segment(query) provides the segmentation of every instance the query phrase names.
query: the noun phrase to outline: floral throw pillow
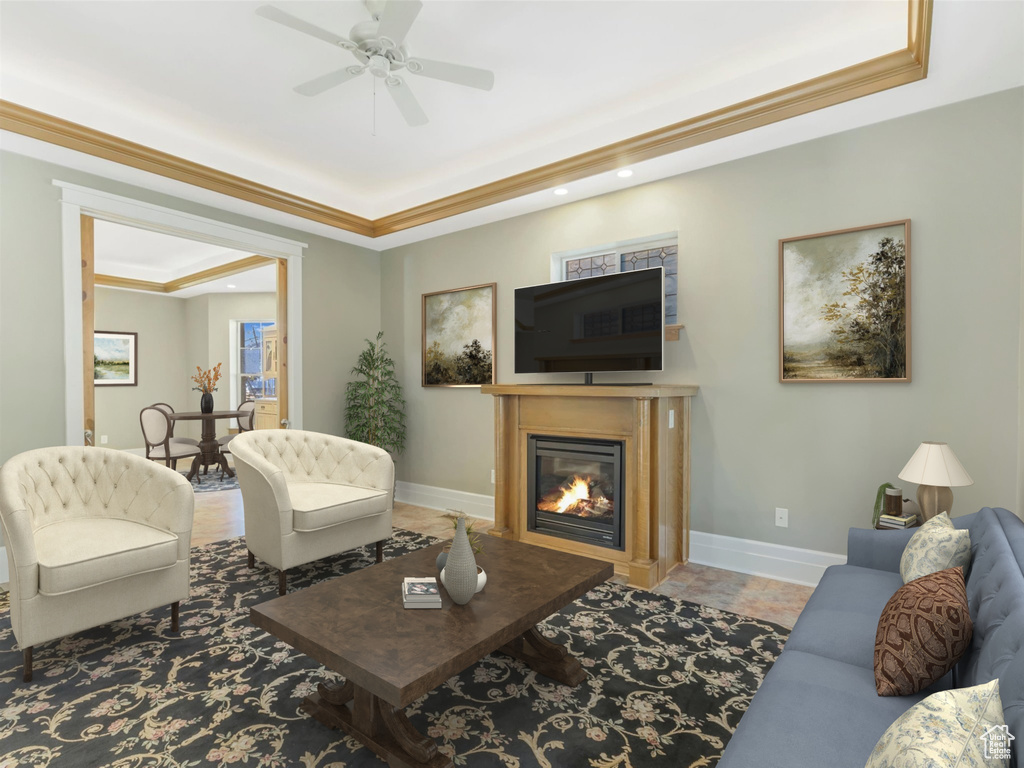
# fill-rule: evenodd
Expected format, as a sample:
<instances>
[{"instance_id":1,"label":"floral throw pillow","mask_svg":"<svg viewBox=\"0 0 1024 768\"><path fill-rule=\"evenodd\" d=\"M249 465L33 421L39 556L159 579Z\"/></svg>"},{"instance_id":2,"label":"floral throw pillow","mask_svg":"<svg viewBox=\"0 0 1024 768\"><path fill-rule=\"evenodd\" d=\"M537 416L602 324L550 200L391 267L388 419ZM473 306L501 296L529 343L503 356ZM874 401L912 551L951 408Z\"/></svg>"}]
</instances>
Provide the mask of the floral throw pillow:
<instances>
[{"instance_id":1,"label":"floral throw pillow","mask_svg":"<svg viewBox=\"0 0 1024 768\"><path fill-rule=\"evenodd\" d=\"M934 572L958 566L968 566L971 555L971 543L968 531L954 528L946 512L942 512L929 520L914 534L904 549L900 565L900 574L905 584L913 580Z\"/></svg>"},{"instance_id":2,"label":"floral throw pillow","mask_svg":"<svg viewBox=\"0 0 1024 768\"><path fill-rule=\"evenodd\" d=\"M973 627L969 612L962 566L933 573L905 584L892 597L883 610L877 628L873 662L876 690L880 696L901 696L917 693L946 674L967 650L972 639Z\"/></svg>"},{"instance_id":3,"label":"floral throw pillow","mask_svg":"<svg viewBox=\"0 0 1024 768\"><path fill-rule=\"evenodd\" d=\"M1005 768L1009 767L1010 741L999 694L998 679L989 683L969 688L948 690L933 694L904 712L886 731L875 747L865 768L932 768L937 765L946 768Z\"/></svg>"}]
</instances>

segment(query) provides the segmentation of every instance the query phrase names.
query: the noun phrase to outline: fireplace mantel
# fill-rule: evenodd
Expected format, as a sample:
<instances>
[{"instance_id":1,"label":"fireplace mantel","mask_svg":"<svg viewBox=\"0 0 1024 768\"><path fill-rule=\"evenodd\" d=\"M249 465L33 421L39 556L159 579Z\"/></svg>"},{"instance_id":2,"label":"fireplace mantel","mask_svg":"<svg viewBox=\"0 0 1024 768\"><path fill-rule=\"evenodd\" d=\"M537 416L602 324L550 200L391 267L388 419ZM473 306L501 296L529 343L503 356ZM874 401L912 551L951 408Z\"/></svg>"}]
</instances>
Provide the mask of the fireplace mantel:
<instances>
[{"instance_id":1,"label":"fireplace mantel","mask_svg":"<svg viewBox=\"0 0 1024 768\"><path fill-rule=\"evenodd\" d=\"M630 584L647 589L660 583L675 564L688 560L690 475L690 399L699 391L695 385L496 385L483 385L481 393L495 397L496 466L495 521L492 535L592 557L613 563L617 575L625 576ZM530 434L624 440L625 444L625 552L550 536L527 530L527 442Z\"/></svg>"}]
</instances>

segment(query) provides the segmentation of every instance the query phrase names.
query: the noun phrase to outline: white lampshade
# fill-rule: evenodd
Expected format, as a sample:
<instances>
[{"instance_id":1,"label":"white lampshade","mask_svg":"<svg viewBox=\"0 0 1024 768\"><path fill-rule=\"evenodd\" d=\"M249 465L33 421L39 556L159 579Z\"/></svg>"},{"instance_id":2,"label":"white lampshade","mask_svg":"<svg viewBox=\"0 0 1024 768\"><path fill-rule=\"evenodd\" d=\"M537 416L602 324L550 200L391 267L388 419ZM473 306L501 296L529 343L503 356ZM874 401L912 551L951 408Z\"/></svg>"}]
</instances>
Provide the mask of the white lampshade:
<instances>
[{"instance_id":1,"label":"white lampshade","mask_svg":"<svg viewBox=\"0 0 1024 768\"><path fill-rule=\"evenodd\" d=\"M925 485L946 487L969 486L974 482L947 444L939 442L923 442L912 456L898 476L902 480Z\"/></svg>"}]
</instances>

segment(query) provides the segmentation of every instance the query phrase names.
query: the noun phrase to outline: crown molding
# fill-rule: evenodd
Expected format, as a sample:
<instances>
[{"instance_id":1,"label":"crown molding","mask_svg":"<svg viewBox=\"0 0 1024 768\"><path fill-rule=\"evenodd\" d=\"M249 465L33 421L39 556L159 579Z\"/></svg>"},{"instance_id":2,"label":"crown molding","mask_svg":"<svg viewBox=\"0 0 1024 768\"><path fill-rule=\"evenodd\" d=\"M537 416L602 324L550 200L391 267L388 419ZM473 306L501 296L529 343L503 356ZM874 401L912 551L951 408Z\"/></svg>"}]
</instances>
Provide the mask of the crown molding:
<instances>
[{"instance_id":1,"label":"crown molding","mask_svg":"<svg viewBox=\"0 0 1024 768\"><path fill-rule=\"evenodd\" d=\"M75 123L4 100L0 100L0 129L9 131L199 187L365 236L372 236L374 226L370 220L252 181Z\"/></svg>"},{"instance_id":2,"label":"crown molding","mask_svg":"<svg viewBox=\"0 0 1024 768\"><path fill-rule=\"evenodd\" d=\"M0 99L0 129L5 130L112 161L374 239L632 164L661 156L924 79L928 70L933 0L908 0L908 41L907 48L578 155L372 220L367 219L41 112Z\"/></svg>"},{"instance_id":3,"label":"crown molding","mask_svg":"<svg viewBox=\"0 0 1024 768\"><path fill-rule=\"evenodd\" d=\"M161 293L171 293L201 284L263 266L275 263L276 259L255 255L198 272L164 283L100 274L95 274L95 285Z\"/></svg>"}]
</instances>

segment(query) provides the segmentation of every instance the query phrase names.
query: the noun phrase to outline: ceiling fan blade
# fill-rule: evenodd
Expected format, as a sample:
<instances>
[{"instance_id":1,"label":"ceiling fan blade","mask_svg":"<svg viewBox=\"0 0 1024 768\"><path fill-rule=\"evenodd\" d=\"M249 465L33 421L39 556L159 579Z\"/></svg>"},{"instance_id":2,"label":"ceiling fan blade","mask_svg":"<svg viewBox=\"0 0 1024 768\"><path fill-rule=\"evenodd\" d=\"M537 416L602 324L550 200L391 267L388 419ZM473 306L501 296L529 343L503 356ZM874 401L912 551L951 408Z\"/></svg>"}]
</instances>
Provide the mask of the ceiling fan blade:
<instances>
[{"instance_id":1,"label":"ceiling fan blade","mask_svg":"<svg viewBox=\"0 0 1024 768\"><path fill-rule=\"evenodd\" d=\"M256 11L257 15L288 27L294 30L320 39L334 45L355 48L355 44L343 37L298 18L271 5L260 6Z\"/></svg>"},{"instance_id":2,"label":"ceiling fan blade","mask_svg":"<svg viewBox=\"0 0 1024 768\"><path fill-rule=\"evenodd\" d=\"M494 84L494 73L488 70L445 62L419 58L409 60L407 65L410 72L423 76L483 90L491 90Z\"/></svg>"},{"instance_id":3,"label":"ceiling fan blade","mask_svg":"<svg viewBox=\"0 0 1024 768\"><path fill-rule=\"evenodd\" d=\"M363 71L353 67L351 68L344 68L324 75L297 86L293 89L298 93L305 96L315 96L341 84L362 74Z\"/></svg>"},{"instance_id":4,"label":"ceiling fan blade","mask_svg":"<svg viewBox=\"0 0 1024 768\"><path fill-rule=\"evenodd\" d=\"M407 123L410 127L425 125L429 120L406 82L397 77L386 80L387 90Z\"/></svg>"},{"instance_id":5,"label":"ceiling fan blade","mask_svg":"<svg viewBox=\"0 0 1024 768\"><path fill-rule=\"evenodd\" d=\"M380 18L378 33L378 38L386 38L394 43L395 47L401 46L411 27L422 7L422 2L418 0L387 0Z\"/></svg>"}]
</instances>

